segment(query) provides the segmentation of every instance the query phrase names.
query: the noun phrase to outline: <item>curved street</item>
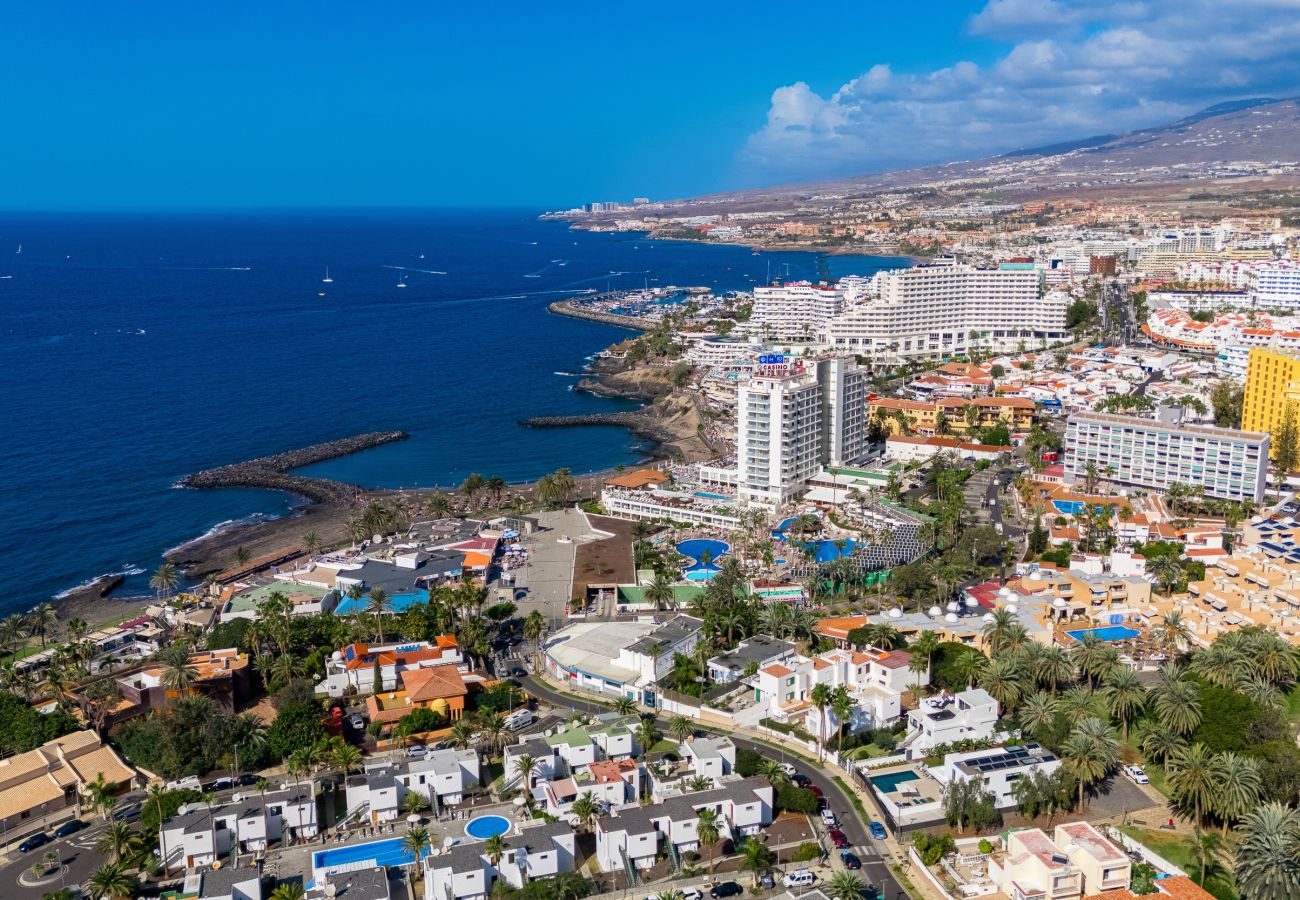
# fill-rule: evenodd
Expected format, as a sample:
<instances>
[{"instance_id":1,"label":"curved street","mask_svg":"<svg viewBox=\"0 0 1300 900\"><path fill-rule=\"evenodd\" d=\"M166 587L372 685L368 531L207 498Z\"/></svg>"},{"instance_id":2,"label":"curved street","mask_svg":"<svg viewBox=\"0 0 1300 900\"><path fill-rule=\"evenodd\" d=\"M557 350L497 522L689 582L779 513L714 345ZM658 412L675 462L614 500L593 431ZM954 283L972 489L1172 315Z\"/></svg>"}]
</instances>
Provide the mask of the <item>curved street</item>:
<instances>
[{"instance_id":1,"label":"curved street","mask_svg":"<svg viewBox=\"0 0 1300 900\"><path fill-rule=\"evenodd\" d=\"M832 772L809 761L807 752L788 751L774 739L770 744L758 742L752 738L710 727L692 719L692 724L697 730L725 734L740 748L751 750L782 762L789 760L818 787L840 820L840 828L851 843L850 850L861 859L862 867L860 874L864 882L875 888L880 900L905 900L909 896L889 868L895 855L886 842L871 840L867 825L846 791L835 781ZM611 710L610 705L602 698L562 693L534 674L517 679L530 695L559 709L567 708L578 711ZM831 865L837 870L842 869L837 851L831 850ZM656 720L662 730L668 723L658 714ZM863 799L864 806L870 810L875 806L869 799Z\"/></svg>"}]
</instances>

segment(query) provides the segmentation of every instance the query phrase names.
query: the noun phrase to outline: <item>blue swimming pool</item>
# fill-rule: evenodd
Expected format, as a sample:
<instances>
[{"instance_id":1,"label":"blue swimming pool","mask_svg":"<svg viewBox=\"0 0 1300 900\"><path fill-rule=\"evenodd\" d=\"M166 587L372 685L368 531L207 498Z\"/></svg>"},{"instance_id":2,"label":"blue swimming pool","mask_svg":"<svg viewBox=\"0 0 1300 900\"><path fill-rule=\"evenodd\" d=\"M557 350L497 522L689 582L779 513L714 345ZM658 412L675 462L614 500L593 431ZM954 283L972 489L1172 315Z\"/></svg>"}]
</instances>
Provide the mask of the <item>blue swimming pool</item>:
<instances>
[{"instance_id":1,"label":"blue swimming pool","mask_svg":"<svg viewBox=\"0 0 1300 900\"><path fill-rule=\"evenodd\" d=\"M476 817L468 821L465 827L466 834L479 840L485 840L496 835L503 835L509 832L511 825L508 819L501 816L489 815Z\"/></svg>"},{"instance_id":2,"label":"blue swimming pool","mask_svg":"<svg viewBox=\"0 0 1300 900\"><path fill-rule=\"evenodd\" d=\"M869 777L872 784L881 794L889 794L895 792L899 785L912 781L918 780L920 776L915 771L903 771L889 774Z\"/></svg>"},{"instance_id":3,"label":"blue swimming pool","mask_svg":"<svg viewBox=\"0 0 1300 900\"><path fill-rule=\"evenodd\" d=\"M833 540L823 540L811 542L816 549L816 560L821 563L833 561L846 556L850 556L857 545L856 541L845 539L843 551L837 546L837 542Z\"/></svg>"},{"instance_id":4,"label":"blue swimming pool","mask_svg":"<svg viewBox=\"0 0 1300 900\"><path fill-rule=\"evenodd\" d=\"M389 609L396 613L404 612L412 606L427 601L429 595L421 590L404 593L389 595ZM336 609L336 614L340 615L366 611L369 603L368 597L363 597L358 602L346 597L341 601Z\"/></svg>"},{"instance_id":5,"label":"blue swimming pool","mask_svg":"<svg viewBox=\"0 0 1300 900\"><path fill-rule=\"evenodd\" d=\"M703 491L695 491L693 495L697 497L709 499L726 500L731 499L725 495Z\"/></svg>"},{"instance_id":6,"label":"blue swimming pool","mask_svg":"<svg viewBox=\"0 0 1300 900\"><path fill-rule=\"evenodd\" d=\"M687 574L698 571L710 571L719 569L718 560L730 550L729 543L720 540L710 539L690 539L676 545L677 552L691 560L690 564L685 567ZM707 552L711 560L706 564L701 562L701 557Z\"/></svg>"},{"instance_id":7,"label":"blue swimming pool","mask_svg":"<svg viewBox=\"0 0 1300 900\"><path fill-rule=\"evenodd\" d=\"M1123 626L1109 626L1065 632L1077 641L1082 641L1086 636L1091 635L1105 642L1124 640L1139 636L1140 632L1134 629Z\"/></svg>"},{"instance_id":8,"label":"blue swimming pool","mask_svg":"<svg viewBox=\"0 0 1300 900\"><path fill-rule=\"evenodd\" d=\"M384 840L313 852L312 861L313 877L318 878L349 867L355 868L356 863L370 863L375 866L389 866L408 865L414 863L414 856L402 847L402 838L392 838Z\"/></svg>"},{"instance_id":9,"label":"blue swimming pool","mask_svg":"<svg viewBox=\"0 0 1300 900\"><path fill-rule=\"evenodd\" d=\"M700 568L687 571L684 576L687 581L698 582L711 580L718 570L710 568Z\"/></svg>"}]
</instances>

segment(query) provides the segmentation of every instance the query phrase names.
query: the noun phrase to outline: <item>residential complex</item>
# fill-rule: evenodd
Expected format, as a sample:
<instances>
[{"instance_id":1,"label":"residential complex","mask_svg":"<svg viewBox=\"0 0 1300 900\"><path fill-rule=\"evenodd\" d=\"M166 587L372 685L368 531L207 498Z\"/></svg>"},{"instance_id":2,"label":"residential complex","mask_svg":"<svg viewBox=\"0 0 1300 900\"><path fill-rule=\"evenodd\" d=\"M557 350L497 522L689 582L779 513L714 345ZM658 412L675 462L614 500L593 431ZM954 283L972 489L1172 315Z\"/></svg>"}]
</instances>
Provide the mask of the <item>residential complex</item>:
<instances>
[{"instance_id":1,"label":"residential complex","mask_svg":"<svg viewBox=\"0 0 1300 900\"><path fill-rule=\"evenodd\" d=\"M994 269L984 269L963 265L934 265L878 273L872 282L877 296L847 305L843 314L825 323L824 342L833 347L868 356L875 360L940 359L958 355L975 346L1012 350L1021 344L1037 346L1066 339L1069 335L1065 325L1067 298L1062 293L1040 291L1040 277L1032 265L1027 268L1010 265Z\"/></svg>"},{"instance_id":2,"label":"residential complex","mask_svg":"<svg viewBox=\"0 0 1300 900\"><path fill-rule=\"evenodd\" d=\"M844 305L845 291L842 287L806 282L789 282L754 287L750 327L755 334L766 339L809 343L816 338L825 324L840 313Z\"/></svg>"},{"instance_id":3,"label":"residential complex","mask_svg":"<svg viewBox=\"0 0 1300 900\"><path fill-rule=\"evenodd\" d=\"M7 832L20 826L27 820L78 808L87 786L101 778L113 789L124 790L132 786L138 775L92 730L83 730L52 740L30 751L0 759L0 826Z\"/></svg>"},{"instance_id":4,"label":"residential complex","mask_svg":"<svg viewBox=\"0 0 1300 900\"><path fill-rule=\"evenodd\" d=\"M1145 419L1101 413L1081 413L1070 416L1066 436L1066 477L1075 482L1083 481L1091 464L1098 477L1120 483L1163 491L1175 483L1202 487L1207 497L1258 502L1264 497L1270 440L1269 434L1204 426L1172 426Z\"/></svg>"}]
</instances>

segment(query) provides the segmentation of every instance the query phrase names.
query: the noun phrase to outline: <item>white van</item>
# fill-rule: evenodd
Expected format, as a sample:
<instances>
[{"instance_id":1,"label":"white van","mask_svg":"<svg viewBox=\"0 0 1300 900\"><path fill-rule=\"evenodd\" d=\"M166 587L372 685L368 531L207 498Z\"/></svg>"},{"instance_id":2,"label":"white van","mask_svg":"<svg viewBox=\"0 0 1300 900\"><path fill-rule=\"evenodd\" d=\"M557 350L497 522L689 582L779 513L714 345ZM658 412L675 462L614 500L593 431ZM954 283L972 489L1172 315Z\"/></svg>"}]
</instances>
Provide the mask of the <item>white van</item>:
<instances>
[{"instance_id":1,"label":"white van","mask_svg":"<svg viewBox=\"0 0 1300 900\"><path fill-rule=\"evenodd\" d=\"M187 789L197 791L202 791L202 785L200 779L196 776L190 776L167 783L165 786L167 790L180 790Z\"/></svg>"},{"instance_id":2,"label":"white van","mask_svg":"<svg viewBox=\"0 0 1300 900\"><path fill-rule=\"evenodd\" d=\"M816 875L811 871L807 869L800 869L786 875L783 880L783 885L788 888L793 887L801 887L810 886L816 882Z\"/></svg>"},{"instance_id":3,"label":"white van","mask_svg":"<svg viewBox=\"0 0 1300 900\"><path fill-rule=\"evenodd\" d=\"M534 721L534 715L532 711L527 709L523 709L512 712L504 718L504 723L506 728L513 731L530 724Z\"/></svg>"}]
</instances>

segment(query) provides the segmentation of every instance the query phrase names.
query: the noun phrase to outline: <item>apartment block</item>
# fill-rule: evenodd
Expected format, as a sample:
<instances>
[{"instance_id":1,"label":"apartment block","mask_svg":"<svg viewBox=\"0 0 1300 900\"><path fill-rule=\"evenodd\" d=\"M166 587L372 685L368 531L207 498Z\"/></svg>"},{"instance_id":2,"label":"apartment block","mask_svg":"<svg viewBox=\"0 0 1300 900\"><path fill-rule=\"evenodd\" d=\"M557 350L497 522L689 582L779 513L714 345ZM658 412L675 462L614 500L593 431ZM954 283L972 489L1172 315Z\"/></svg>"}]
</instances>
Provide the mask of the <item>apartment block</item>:
<instances>
[{"instance_id":1,"label":"apartment block","mask_svg":"<svg viewBox=\"0 0 1300 900\"><path fill-rule=\"evenodd\" d=\"M1022 343L1034 346L1066 339L1066 295L1058 292L1042 293L1037 271L1015 266L981 269L963 265L939 265L881 272L872 281L878 297L846 305L843 313L825 324L824 341L836 348L871 357L876 362L924 358L939 359L961 354L976 346L1010 351Z\"/></svg>"},{"instance_id":2,"label":"apartment block","mask_svg":"<svg viewBox=\"0 0 1300 900\"><path fill-rule=\"evenodd\" d=\"M1175 482L1202 487L1206 496L1224 499L1262 501L1265 488L1270 437L1265 433L1200 426L1173 426L1139 418L1099 413L1072 414L1067 424L1065 473L1068 480L1081 482L1090 462L1101 476L1116 482L1163 491Z\"/></svg>"},{"instance_id":3,"label":"apartment block","mask_svg":"<svg viewBox=\"0 0 1300 900\"><path fill-rule=\"evenodd\" d=\"M754 287L750 324L754 332L766 339L810 342L816 338L825 324L840 313L844 304L845 293L842 288L824 284L813 284L809 282L788 282L788 283Z\"/></svg>"},{"instance_id":4,"label":"apartment block","mask_svg":"<svg viewBox=\"0 0 1300 900\"><path fill-rule=\"evenodd\" d=\"M1300 352L1281 348L1254 348L1249 351L1242 411L1242 428L1252 431L1274 433L1281 424L1288 404L1292 404L1300 426Z\"/></svg>"}]
</instances>

